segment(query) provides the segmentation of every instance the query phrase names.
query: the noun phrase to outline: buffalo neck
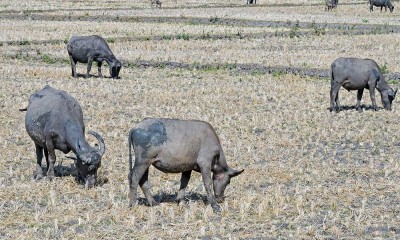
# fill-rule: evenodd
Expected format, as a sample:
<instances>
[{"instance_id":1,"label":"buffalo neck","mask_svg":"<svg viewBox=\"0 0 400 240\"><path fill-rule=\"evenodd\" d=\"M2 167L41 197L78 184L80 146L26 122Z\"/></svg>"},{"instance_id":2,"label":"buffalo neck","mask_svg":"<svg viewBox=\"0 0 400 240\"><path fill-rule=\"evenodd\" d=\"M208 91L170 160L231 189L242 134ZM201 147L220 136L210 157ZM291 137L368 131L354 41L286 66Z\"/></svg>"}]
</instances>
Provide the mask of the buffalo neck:
<instances>
[{"instance_id":1,"label":"buffalo neck","mask_svg":"<svg viewBox=\"0 0 400 240\"><path fill-rule=\"evenodd\" d=\"M105 61L107 62L109 66L114 63L116 58L115 57L113 54L108 54L104 56Z\"/></svg>"},{"instance_id":2,"label":"buffalo neck","mask_svg":"<svg viewBox=\"0 0 400 240\"><path fill-rule=\"evenodd\" d=\"M222 149L221 148L219 157L220 158L216 159L216 163L213 168L212 171L215 173L224 172L228 171L229 167L228 167L224 153Z\"/></svg>"},{"instance_id":3,"label":"buffalo neck","mask_svg":"<svg viewBox=\"0 0 400 240\"><path fill-rule=\"evenodd\" d=\"M381 92L384 91L392 89L390 87L384 79L381 79L378 83L376 87L380 93Z\"/></svg>"},{"instance_id":4,"label":"buffalo neck","mask_svg":"<svg viewBox=\"0 0 400 240\"><path fill-rule=\"evenodd\" d=\"M67 127L66 128L66 140L72 151L78 156L83 152L86 152L90 147L90 146L85 139L84 130L80 126L73 124L72 124Z\"/></svg>"}]
</instances>

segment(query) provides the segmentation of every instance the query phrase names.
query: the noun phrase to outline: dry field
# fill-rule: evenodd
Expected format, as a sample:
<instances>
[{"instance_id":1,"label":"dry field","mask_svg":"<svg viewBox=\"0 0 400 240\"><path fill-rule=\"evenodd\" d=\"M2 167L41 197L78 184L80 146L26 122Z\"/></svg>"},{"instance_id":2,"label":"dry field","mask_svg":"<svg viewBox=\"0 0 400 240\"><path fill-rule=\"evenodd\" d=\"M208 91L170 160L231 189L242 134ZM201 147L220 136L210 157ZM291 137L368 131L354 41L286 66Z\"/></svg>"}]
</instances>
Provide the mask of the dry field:
<instances>
[{"instance_id":1,"label":"dry field","mask_svg":"<svg viewBox=\"0 0 400 240\"><path fill-rule=\"evenodd\" d=\"M325 12L321 1L259 0L260 5L246 6L244 0L165 0L162 9L151 8L148 0L80 1L17 1L5 0L0 3L0 140L0 239L250 239L400 239L400 134L400 100L394 99L393 111L371 111L368 90L364 94L362 112L355 112L356 92L340 91L341 102L346 108L338 114L329 113L329 79L317 75L327 76L330 63L339 56L367 57L374 59L380 64L391 86L398 88L399 64L400 2L394 1L394 13L369 12L369 6L363 1L341 0L339 7L332 12ZM150 167L152 191L160 205L153 207L146 206L143 194L139 188L139 205L128 210L128 131L144 117L162 117L203 120L212 123L220 137L229 165L246 171L228 185L222 214L215 214L205 203L205 193L200 174L194 173L187 189L186 204L177 205L173 200L179 187L180 175L164 174ZM50 183L47 179L36 181L32 179L36 161L34 145L23 127L25 114L17 110L26 106L30 94L47 84L66 91L81 103L85 117L86 128L101 133L106 140L106 153L99 171L100 183L95 188L87 190L75 181L72 161L57 151L57 171L60 176ZM79 35L99 34L106 38L115 55L124 63L120 79L72 78L65 43L74 34ZM86 66L78 63L78 73L84 73ZM94 64L92 74L97 75L97 68ZM108 75L108 68L104 66L103 74ZM376 93L380 107L380 95Z\"/></svg>"}]
</instances>

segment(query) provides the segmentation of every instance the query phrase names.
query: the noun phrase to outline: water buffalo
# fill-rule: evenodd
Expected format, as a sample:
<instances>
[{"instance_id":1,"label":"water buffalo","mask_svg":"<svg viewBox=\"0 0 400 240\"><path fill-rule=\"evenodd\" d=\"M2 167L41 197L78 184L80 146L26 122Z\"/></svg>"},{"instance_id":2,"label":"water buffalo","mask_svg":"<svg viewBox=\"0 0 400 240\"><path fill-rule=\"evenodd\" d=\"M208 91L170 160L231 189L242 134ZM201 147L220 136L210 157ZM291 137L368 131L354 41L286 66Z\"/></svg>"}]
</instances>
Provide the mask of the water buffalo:
<instances>
[{"instance_id":1,"label":"water buffalo","mask_svg":"<svg viewBox=\"0 0 400 240\"><path fill-rule=\"evenodd\" d=\"M131 130L129 134L129 156L130 170L128 178L130 185L130 202L129 207L135 205L137 198L137 186L139 184L150 206L156 204L151 194L148 179L148 169L152 165L159 170L168 173L182 173L180 188L176 198L178 202L184 199L185 190L193 170L201 173L204 184L206 190L208 203L212 206L214 212L220 212L220 207L217 202L223 202L225 188L230 183L230 179L241 174L244 170L234 170L227 165L224 153L221 147L219 139L211 125L203 121L187 120L147 118L139 123L136 127ZM134 167L132 169L132 152L131 147L134 147L135 161Z\"/></svg>"},{"instance_id":2,"label":"water buffalo","mask_svg":"<svg viewBox=\"0 0 400 240\"><path fill-rule=\"evenodd\" d=\"M385 7L385 13L387 10L388 7L390 11L392 14L394 7L391 2L390 0L370 0L370 12L373 11L373 6L381 7L381 11L382 13L382 8Z\"/></svg>"},{"instance_id":3,"label":"water buffalo","mask_svg":"<svg viewBox=\"0 0 400 240\"><path fill-rule=\"evenodd\" d=\"M29 99L29 106L25 109L19 109L26 112L25 123L26 131L34 142L36 148L37 164L34 175L35 179L41 179L43 175L41 164L43 157L43 150L47 163L47 177L51 180L54 176L54 165L56 161L55 148L66 154L72 150L76 156L76 162L78 173L78 180L85 182L86 187L91 187L96 183L97 171L101 164L101 159L105 151L105 146L103 138L97 133L93 131L87 132L95 137L99 142L99 148L91 147L85 139L85 128L83 120L83 112L77 100L67 93L53 88L49 86L45 86L44 88L32 94Z\"/></svg>"},{"instance_id":4,"label":"water buffalo","mask_svg":"<svg viewBox=\"0 0 400 240\"><path fill-rule=\"evenodd\" d=\"M336 0L325 0L325 6L326 4L325 9L325 11L329 11L336 7L337 7L337 5L338 1Z\"/></svg>"},{"instance_id":5,"label":"water buffalo","mask_svg":"<svg viewBox=\"0 0 400 240\"><path fill-rule=\"evenodd\" d=\"M377 107L375 99L375 88L380 92L382 103L385 109L391 110L392 102L394 99L397 92L397 88L395 91L390 87L388 85L384 78L378 65L374 60L368 59L346 58L337 58L331 65L331 80L330 99L331 103L330 108L331 111L338 111L340 107L339 104L339 90L342 85L347 90L358 90L356 109L360 110L361 99L363 94L364 88L369 89L373 109L377 111Z\"/></svg>"},{"instance_id":6,"label":"water buffalo","mask_svg":"<svg viewBox=\"0 0 400 240\"><path fill-rule=\"evenodd\" d=\"M254 3L255 5L257 0L247 0L247 4L253 4Z\"/></svg>"},{"instance_id":7,"label":"water buffalo","mask_svg":"<svg viewBox=\"0 0 400 240\"><path fill-rule=\"evenodd\" d=\"M94 61L96 61L98 66L98 76L102 78L101 68L103 60L108 63L110 71L111 78L118 78L121 67L121 63L116 58L110 49L106 41L102 37L95 35L91 36L75 36L70 39L67 44L67 49L69 56L71 64L72 72L72 77L77 77L76 68L76 63L79 62L83 63L87 63L87 70L86 77L89 77L89 73L91 69L92 63Z\"/></svg>"},{"instance_id":8,"label":"water buffalo","mask_svg":"<svg viewBox=\"0 0 400 240\"><path fill-rule=\"evenodd\" d=\"M161 8L162 2L159 0L151 0L151 6L155 5L156 9L157 7Z\"/></svg>"}]
</instances>

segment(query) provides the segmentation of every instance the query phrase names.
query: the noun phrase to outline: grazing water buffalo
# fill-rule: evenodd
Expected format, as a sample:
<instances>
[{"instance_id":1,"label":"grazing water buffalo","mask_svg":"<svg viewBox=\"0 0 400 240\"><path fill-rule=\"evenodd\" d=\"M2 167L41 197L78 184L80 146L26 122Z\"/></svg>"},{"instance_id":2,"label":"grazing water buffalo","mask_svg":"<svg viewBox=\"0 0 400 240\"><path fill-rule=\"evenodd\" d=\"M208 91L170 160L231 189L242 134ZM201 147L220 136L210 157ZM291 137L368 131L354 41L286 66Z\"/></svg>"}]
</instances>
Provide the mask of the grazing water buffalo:
<instances>
[{"instance_id":1,"label":"grazing water buffalo","mask_svg":"<svg viewBox=\"0 0 400 240\"><path fill-rule=\"evenodd\" d=\"M329 11L336 7L337 7L337 5L338 1L336 0L325 0L325 2L326 8L325 6L325 11Z\"/></svg>"},{"instance_id":2,"label":"grazing water buffalo","mask_svg":"<svg viewBox=\"0 0 400 240\"><path fill-rule=\"evenodd\" d=\"M111 78L118 78L121 67L121 63L116 58L110 49L106 41L102 37L95 35L92 36L75 36L70 39L67 44L67 49L70 59L72 71L72 76L77 78L76 67L76 63L79 62L83 63L87 63L87 70L86 77L89 77L89 73L91 69L92 63L94 61L96 61L98 66L98 76L102 78L101 68L103 60L108 63L110 71Z\"/></svg>"},{"instance_id":3,"label":"grazing water buffalo","mask_svg":"<svg viewBox=\"0 0 400 240\"><path fill-rule=\"evenodd\" d=\"M155 5L156 9L157 7L161 8L162 2L159 0L151 0L151 6Z\"/></svg>"},{"instance_id":4,"label":"grazing water buffalo","mask_svg":"<svg viewBox=\"0 0 400 240\"><path fill-rule=\"evenodd\" d=\"M148 179L148 170L151 165L163 172L168 173L182 173L180 189L177 195L177 201L182 201L184 198L185 190L193 170L201 173L204 184L206 190L208 203L212 206L214 212L219 212L220 208L217 202L222 202L224 198L224 192L232 177L238 176L244 170L234 170L227 165L224 153L221 147L220 142L212 126L206 122L189 120L163 119L148 118L142 121L134 128L129 132L129 154L130 172L128 177L130 185L130 202L129 206L136 204L137 196L137 186L139 184L150 206L156 204L151 194ZM132 169L132 152L131 147L134 147L135 161L134 167Z\"/></svg>"},{"instance_id":5,"label":"grazing water buffalo","mask_svg":"<svg viewBox=\"0 0 400 240\"><path fill-rule=\"evenodd\" d=\"M339 104L339 90L342 85L347 90L358 90L356 110L360 110L361 99L363 94L364 88L369 89L373 109L377 111L377 107L375 99L375 87L380 93L383 106L387 110L391 110L391 106L397 92L397 88L395 91L389 87L383 76L379 67L375 61L370 59L344 58L337 58L331 65L331 83L330 98L331 104L330 111L338 111L340 107Z\"/></svg>"},{"instance_id":6,"label":"grazing water buffalo","mask_svg":"<svg viewBox=\"0 0 400 240\"><path fill-rule=\"evenodd\" d=\"M25 121L26 131L35 143L37 160L36 170L34 174L35 179L39 179L43 177L41 163L43 156L43 149L47 164L47 177L51 180L54 176L54 165L56 161L55 149L61 150L63 153L74 152L77 158L76 163L78 171L78 180L85 182L86 187L91 187L96 183L97 171L101 164L101 159L105 151L105 146L103 138L97 132L89 131L88 133L96 137L99 142L99 148L91 147L85 139L84 133L85 129L82 110L78 102L70 95L64 91L58 90L46 85L45 87L31 95L29 99L29 106L25 109L21 109L21 111L27 111Z\"/></svg>"},{"instance_id":7,"label":"grazing water buffalo","mask_svg":"<svg viewBox=\"0 0 400 240\"><path fill-rule=\"evenodd\" d=\"M390 11L392 14L394 7L391 2L390 0L370 0L370 12L373 11L373 6L381 7L381 11L382 13L382 8L385 7L385 13L387 10L388 7Z\"/></svg>"},{"instance_id":8,"label":"grazing water buffalo","mask_svg":"<svg viewBox=\"0 0 400 240\"><path fill-rule=\"evenodd\" d=\"M257 0L247 0L247 4L253 4L254 3L255 5Z\"/></svg>"}]
</instances>

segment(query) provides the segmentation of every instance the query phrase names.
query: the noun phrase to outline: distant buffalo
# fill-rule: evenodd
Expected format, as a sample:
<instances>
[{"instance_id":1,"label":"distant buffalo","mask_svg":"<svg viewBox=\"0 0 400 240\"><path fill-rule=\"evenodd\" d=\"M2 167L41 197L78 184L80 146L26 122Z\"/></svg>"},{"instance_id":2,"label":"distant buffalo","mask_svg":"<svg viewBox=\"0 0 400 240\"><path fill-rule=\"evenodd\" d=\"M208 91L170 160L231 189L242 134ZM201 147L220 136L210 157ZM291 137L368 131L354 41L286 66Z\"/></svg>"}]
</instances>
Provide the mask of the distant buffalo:
<instances>
[{"instance_id":1,"label":"distant buffalo","mask_svg":"<svg viewBox=\"0 0 400 240\"><path fill-rule=\"evenodd\" d=\"M338 1L339 0L325 0L325 11L329 11L336 7L337 7Z\"/></svg>"},{"instance_id":2,"label":"distant buffalo","mask_svg":"<svg viewBox=\"0 0 400 240\"><path fill-rule=\"evenodd\" d=\"M157 7L161 8L162 2L159 0L151 0L151 6L155 5L156 9Z\"/></svg>"},{"instance_id":3,"label":"distant buffalo","mask_svg":"<svg viewBox=\"0 0 400 240\"><path fill-rule=\"evenodd\" d=\"M392 4L390 0L370 0L370 12L373 11L373 6L381 7L381 13L384 6L385 8L385 13L387 10L388 7L391 13L393 12L394 6Z\"/></svg>"},{"instance_id":4,"label":"distant buffalo","mask_svg":"<svg viewBox=\"0 0 400 240\"><path fill-rule=\"evenodd\" d=\"M374 60L368 59L346 58L337 58L331 65L331 78L330 101L331 102L330 109L332 111L338 111L340 107L339 104L339 90L342 85L347 90L358 90L356 110L360 110L360 104L364 89L369 89L373 109L377 111L377 107L375 99L375 87L380 93L383 106L387 110L391 110L392 102L394 99L397 92L397 88L395 91L390 87L388 85L384 78L378 65Z\"/></svg>"},{"instance_id":5,"label":"distant buffalo","mask_svg":"<svg viewBox=\"0 0 400 240\"><path fill-rule=\"evenodd\" d=\"M247 0L247 4L253 4L254 3L255 5L257 0Z\"/></svg>"},{"instance_id":6,"label":"distant buffalo","mask_svg":"<svg viewBox=\"0 0 400 240\"><path fill-rule=\"evenodd\" d=\"M95 35L91 36L74 36L68 41L67 45L67 49L70 59L72 71L72 76L77 78L76 67L76 63L79 62L83 63L87 63L87 68L86 77L89 77L89 72L90 72L93 61L97 62L98 68L98 76L102 78L101 68L103 60L108 63L110 71L111 78L118 78L121 67L121 63L116 58L109 47L106 41L102 37Z\"/></svg>"}]
</instances>

